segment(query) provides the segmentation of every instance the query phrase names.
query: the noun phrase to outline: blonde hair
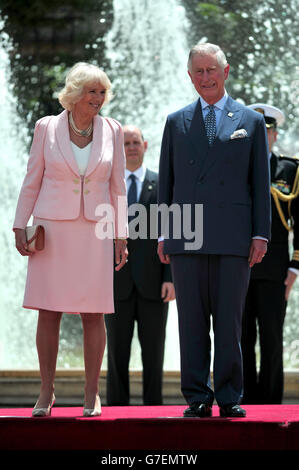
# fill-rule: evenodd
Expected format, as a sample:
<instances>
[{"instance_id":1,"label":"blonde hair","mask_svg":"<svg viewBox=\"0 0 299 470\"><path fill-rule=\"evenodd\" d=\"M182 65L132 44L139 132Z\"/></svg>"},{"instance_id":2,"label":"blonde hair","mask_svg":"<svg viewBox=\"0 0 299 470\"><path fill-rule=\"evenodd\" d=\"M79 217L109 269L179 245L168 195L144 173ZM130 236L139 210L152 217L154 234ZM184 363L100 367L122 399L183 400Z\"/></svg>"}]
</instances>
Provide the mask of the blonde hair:
<instances>
[{"instance_id":1,"label":"blonde hair","mask_svg":"<svg viewBox=\"0 0 299 470\"><path fill-rule=\"evenodd\" d=\"M79 101L83 95L84 89L85 86L90 83L99 83L106 88L105 99L103 105L109 102L112 98L111 87L111 83L106 73L97 66L95 65L83 62L79 62L74 65L67 74L64 87L58 95L58 99L63 108L69 111L72 111L73 105Z\"/></svg>"},{"instance_id":2,"label":"blonde hair","mask_svg":"<svg viewBox=\"0 0 299 470\"><path fill-rule=\"evenodd\" d=\"M192 69L192 61L193 57L195 54L199 54L206 55L215 54L218 62L220 66L224 69L226 67L227 63L226 57L224 53L219 46L211 43L199 43L191 48L188 59L188 70L191 71Z\"/></svg>"}]
</instances>

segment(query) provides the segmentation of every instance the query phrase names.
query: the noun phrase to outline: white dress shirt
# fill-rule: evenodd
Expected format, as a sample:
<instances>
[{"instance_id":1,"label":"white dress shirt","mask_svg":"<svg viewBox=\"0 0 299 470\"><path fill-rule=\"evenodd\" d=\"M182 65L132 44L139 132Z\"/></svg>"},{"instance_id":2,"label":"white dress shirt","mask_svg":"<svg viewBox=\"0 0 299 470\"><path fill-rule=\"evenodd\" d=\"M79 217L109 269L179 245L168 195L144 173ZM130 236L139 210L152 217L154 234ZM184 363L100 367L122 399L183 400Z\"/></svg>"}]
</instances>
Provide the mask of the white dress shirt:
<instances>
[{"instance_id":1,"label":"white dress shirt","mask_svg":"<svg viewBox=\"0 0 299 470\"><path fill-rule=\"evenodd\" d=\"M222 112L225 106L227 99L228 95L226 91L226 89L224 95L216 104L215 102L214 107L216 118L216 131L217 131L222 116ZM209 105L200 95L201 108L202 107L203 118L204 120L209 111Z\"/></svg>"}]
</instances>

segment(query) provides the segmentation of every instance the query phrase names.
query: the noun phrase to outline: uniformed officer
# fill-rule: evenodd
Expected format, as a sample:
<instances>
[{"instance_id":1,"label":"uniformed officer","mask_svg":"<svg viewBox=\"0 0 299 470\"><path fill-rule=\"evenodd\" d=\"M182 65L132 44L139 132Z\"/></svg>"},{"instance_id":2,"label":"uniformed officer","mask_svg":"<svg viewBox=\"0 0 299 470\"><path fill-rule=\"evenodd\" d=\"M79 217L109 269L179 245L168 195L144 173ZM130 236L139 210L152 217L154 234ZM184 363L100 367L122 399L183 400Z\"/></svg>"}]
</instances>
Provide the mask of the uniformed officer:
<instances>
[{"instance_id":1,"label":"uniformed officer","mask_svg":"<svg viewBox=\"0 0 299 470\"><path fill-rule=\"evenodd\" d=\"M268 250L262 262L252 268L243 321L242 346L244 373L244 404L280 404L283 396L283 326L289 294L299 271L299 160L294 157L278 156L272 152L272 148L277 139L278 132L277 127L282 125L285 119L283 112L276 107L261 103L257 103L248 106L264 115L267 131L270 156L272 215L272 233L271 240L268 244ZM257 331L259 332L260 354L260 368L258 374L256 364L255 348L257 337ZM289 239L292 239L293 253L291 261L289 254Z\"/></svg>"}]
</instances>

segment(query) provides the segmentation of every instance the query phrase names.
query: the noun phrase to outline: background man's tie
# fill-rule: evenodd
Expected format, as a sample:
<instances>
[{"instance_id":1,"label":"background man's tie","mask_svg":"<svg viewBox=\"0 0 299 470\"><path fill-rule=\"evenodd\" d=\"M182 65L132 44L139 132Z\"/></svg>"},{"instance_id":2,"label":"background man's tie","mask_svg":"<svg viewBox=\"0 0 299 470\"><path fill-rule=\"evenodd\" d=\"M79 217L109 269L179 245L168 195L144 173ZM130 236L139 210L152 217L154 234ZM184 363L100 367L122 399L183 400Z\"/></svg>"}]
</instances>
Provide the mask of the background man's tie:
<instances>
[{"instance_id":1,"label":"background man's tie","mask_svg":"<svg viewBox=\"0 0 299 470\"><path fill-rule=\"evenodd\" d=\"M209 111L206 116L204 121L205 123L206 131L208 139L210 145L212 144L215 138L216 134L216 116L215 112L214 105L208 105Z\"/></svg>"},{"instance_id":2,"label":"background man's tie","mask_svg":"<svg viewBox=\"0 0 299 470\"><path fill-rule=\"evenodd\" d=\"M133 204L137 203L137 191L136 176L133 174L132 174L128 177L131 179L131 183L129 188L127 197L128 201L128 207ZM129 216L128 218L129 222L135 217L133 216Z\"/></svg>"}]
</instances>

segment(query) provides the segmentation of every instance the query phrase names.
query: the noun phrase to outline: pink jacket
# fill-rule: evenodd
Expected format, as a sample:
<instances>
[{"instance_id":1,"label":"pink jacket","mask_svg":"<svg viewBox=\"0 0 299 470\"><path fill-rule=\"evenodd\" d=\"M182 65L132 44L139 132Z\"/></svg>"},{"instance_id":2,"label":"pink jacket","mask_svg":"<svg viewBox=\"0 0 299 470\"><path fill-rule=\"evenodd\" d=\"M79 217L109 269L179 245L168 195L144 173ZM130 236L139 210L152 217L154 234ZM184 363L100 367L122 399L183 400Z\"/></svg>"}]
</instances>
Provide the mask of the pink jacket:
<instances>
[{"instance_id":1,"label":"pink jacket","mask_svg":"<svg viewBox=\"0 0 299 470\"><path fill-rule=\"evenodd\" d=\"M75 219L79 216L80 210L81 195L83 196L84 206L84 215L86 219L97 222L100 218L97 214L96 207L100 204L111 204L114 211L114 237L127 237L127 229L125 166L125 157L123 145L123 134L120 124L113 119L96 116L94 120L93 141L88 166L84 178L80 177L78 167L71 147L68 124L68 115L66 110L57 116L47 116L37 121L36 125L25 178L19 196L13 228L25 228L31 215L41 218L59 220Z\"/></svg>"}]
</instances>

